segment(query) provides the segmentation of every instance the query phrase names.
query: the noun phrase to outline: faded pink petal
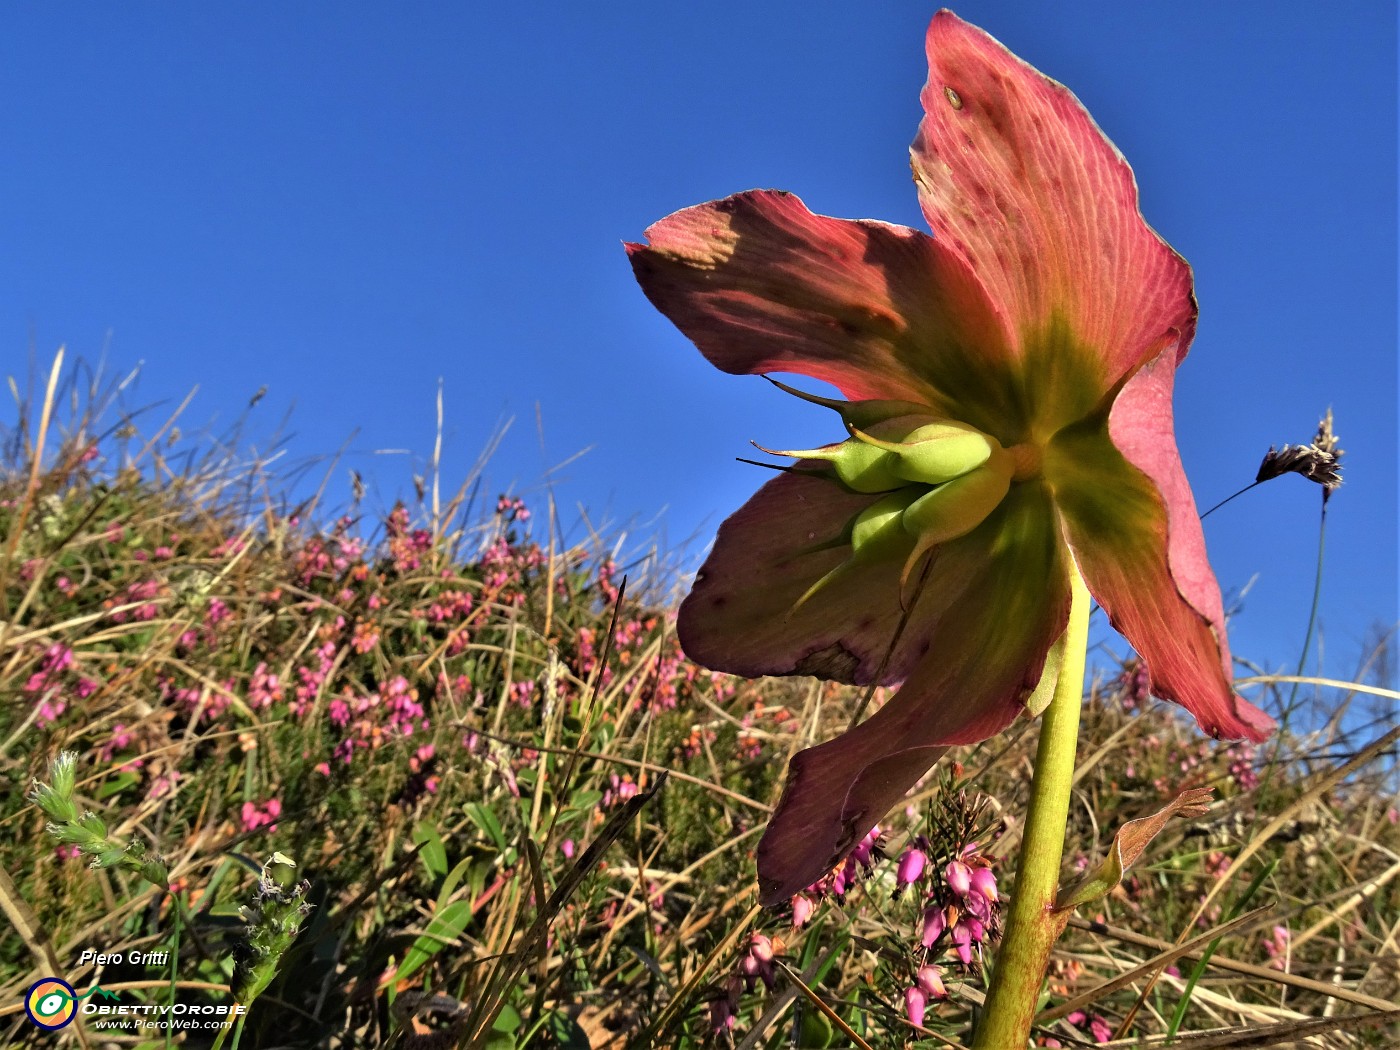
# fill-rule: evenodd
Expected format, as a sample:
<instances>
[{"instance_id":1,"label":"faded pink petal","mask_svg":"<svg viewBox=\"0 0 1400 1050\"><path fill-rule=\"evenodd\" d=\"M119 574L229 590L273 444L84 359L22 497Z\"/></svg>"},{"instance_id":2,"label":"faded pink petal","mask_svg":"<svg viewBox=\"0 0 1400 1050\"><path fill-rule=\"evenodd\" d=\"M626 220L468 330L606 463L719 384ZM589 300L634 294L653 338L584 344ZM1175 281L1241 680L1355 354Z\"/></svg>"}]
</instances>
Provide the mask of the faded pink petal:
<instances>
[{"instance_id":1,"label":"faded pink petal","mask_svg":"<svg viewBox=\"0 0 1400 1050\"><path fill-rule=\"evenodd\" d=\"M1190 268L1142 219L1132 169L1069 90L1040 73L984 32L944 10L934 16L925 39L930 73L921 97L925 113L911 155L921 206L936 238L970 267L1019 336L1049 328L1057 318L1104 361L1109 385L1145 361L1168 332L1178 335L1178 357L1184 355L1194 333L1196 312Z\"/></svg>"},{"instance_id":2,"label":"faded pink petal","mask_svg":"<svg viewBox=\"0 0 1400 1050\"><path fill-rule=\"evenodd\" d=\"M792 908L792 921L794 928L801 929L811 918L815 910L815 904L811 898L799 893L792 898L791 904Z\"/></svg>"},{"instance_id":3,"label":"faded pink petal","mask_svg":"<svg viewBox=\"0 0 1400 1050\"><path fill-rule=\"evenodd\" d=\"M1048 649L1064 628L1069 612L1068 576L1061 541L1039 485L1019 485L980 529L939 549L934 565L956 589L937 592L925 587L913 617L927 616L926 601L936 603L930 647L897 694L870 718L845 734L793 756L785 792L757 849L760 901L771 905L792 896L837 863L952 745L978 742L998 733L1014 720L1039 680Z\"/></svg>"},{"instance_id":4,"label":"faded pink petal","mask_svg":"<svg viewBox=\"0 0 1400 1050\"><path fill-rule=\"evenodd\" d=\"M990 902L998 901L998 889L996 877L989 867L975 866L972 870L970 880L971 889L978 895Z\"/></svg>"},{"instance_id":5,"label":"faded pink petal","mask_svg":"<svg viewBox=\"0 0 1400 1050\"><path fill-rule=\"evenodd\" d=\"M849 493L831 480L828 464L804 461L800 468L819 474L783 473L767 483L721 526L714 548L681 608L676 631L687 656L710 668L748 676L806 674L838 681L865 684L873 681L900 620L899 575L904 559L896 558L833 585L794 612L793 606L812 584L847 559L849 547L803 553L841 537L849 520L879 497ZM889 661L882 681L902 680L929 643L922 619L908 627Z\"/></svg>"},{"instance_id":6,"label":"faded pink petal","mask_svg":"<svg viewBox=\"0 0 1400 1050\"><path fill-rule=\"evenodd\" d=\"M942 998L946 996L946 989L939 968L933 965L924 965L917 970L915 982L918 987L931 997Z\"/></svg>"},{"instance_id":7,"label":"faded pink petal","mask_svg":"<svg viewBox=\"0 0 1400 1050\"><path fill-rule=\"evenodd\" d=\"M1170 346L1123 385L1104 424L1077 429L1052 442L1046 472L1057 479L1057 506L1086 584L1113 624L1144 658L1155 694L1188 708L1206 733L1214 737L1265 739L1275 724L1267 715L1233 692L1220 591L1206 557L1203 532L1176 448L1171 402L1175 365L1174 349Z\"/></svg>"},{"instance_id":8,"label":"faded pink petal","mask_svg":"<svg viewBox=\"0 0 1400 1050\"><path fill-rule=\"evenodd\" d=\"M938 242L922 232L869 220L844 220L813 214L795 194L757 190L681 210L646 229L649 244L626 245L635 275L650 300L720 369L735 374L794 372L830 382L852 399L876 398L909 400L936 407L958 404L964 420L978 426L1005 411L1004 392L986 381L986 370L1008 360L1008 332L978 280ZM988 402L985 413L969 412L968 405Z\"/></svg>"}]
</instances>

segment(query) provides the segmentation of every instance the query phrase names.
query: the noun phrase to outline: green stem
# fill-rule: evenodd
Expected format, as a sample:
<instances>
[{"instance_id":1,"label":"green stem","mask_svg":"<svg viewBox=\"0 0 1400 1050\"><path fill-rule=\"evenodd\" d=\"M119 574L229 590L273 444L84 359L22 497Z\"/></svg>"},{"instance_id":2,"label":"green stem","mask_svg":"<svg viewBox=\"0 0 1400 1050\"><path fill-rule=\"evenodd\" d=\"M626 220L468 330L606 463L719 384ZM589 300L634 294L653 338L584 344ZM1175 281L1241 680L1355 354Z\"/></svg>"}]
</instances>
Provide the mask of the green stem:
<instances>
[{"instance_id":1,"label":"green stem","mask_svg":"<svg viewBox=\"0 0 1400 1050\"><path fill-rule=\"evenodd\" d=\"M171 952L169 1002L172 1012L176 1002L178 991L178 974L180 941L182 928L181 915L183 910L180 895L171 891L172 905L173 931ZM169 1050L173 1045L173 1028L168 1026L166 1030L165 1047Z\"/></svg>"},{"instance_id":2,"label":"green stem","mask_svg":"<svg viewBox=\"0 0 1400 1050\"><path fill-rule=\"evenodd\" d=\"M1307 629L1295 677L1303 677L1316 625L1323 579L1326 533L1327 498L1325 489L1320 518L1317 560L1314 587ZM1283 715L1283 726L1287 728L1293 712L1298 690L1299 683L1294 682Z\"/></svg>"},{"instance_id":3,"label":"green stem","mask_svg":"<svg viewBox=\"0 0 1400 1050\"><path fill-rule=\"evenodd\" d=\"M1051 951L1064 925L1052 912L1058 886L1074 769L1086 656L1090 599L1076 566L1070 565L1070 579L1072 600L1063 656L1052 701L1044 711L1017 878L982 1017L976 1032L974 1050L1019 1050L1027 1045Z\"/></svg>"}]
</instances>

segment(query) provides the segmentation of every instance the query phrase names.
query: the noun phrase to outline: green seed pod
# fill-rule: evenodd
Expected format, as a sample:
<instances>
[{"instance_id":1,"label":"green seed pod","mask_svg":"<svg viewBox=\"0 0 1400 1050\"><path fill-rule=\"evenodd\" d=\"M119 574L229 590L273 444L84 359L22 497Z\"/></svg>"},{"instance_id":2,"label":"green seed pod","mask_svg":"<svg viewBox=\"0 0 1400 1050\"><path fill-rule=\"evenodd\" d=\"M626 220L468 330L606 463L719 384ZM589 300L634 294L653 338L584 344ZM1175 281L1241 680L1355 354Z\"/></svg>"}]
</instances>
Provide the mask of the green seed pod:
<instances>
[{"instance_id":1,"label":"green seed pod","mask_svg":"<svg viewBox=\"0 0 1400 1050\"><path fill-rule=\"evenodd\" d=\"M871 428L870 432L853 429L853 436L863 443L883 450L895 458L890 471L903 480L919 484L938 485L963 476L982 466L1001 446L996 440L965 424L951 421L929 421L927 417L905 417L905 420L891 420L882 427ZM896 423L921 420L902 435L895 437L888 433Z\"/></svg>"},{"instance_id":2,"label":"green seed pod","mask_svg":"<svg viewBox=\"0 0 1400 1050\"><path fill-rule=\"evenodd\" d=\"M889 495L873 503L854 518L849 527L850 557L819 579L795 602L788 615L794 613L821 590L846 575L863 571L871 564L885 558L900 558L911 545L911 540L903 524L903 516L918 496L917 490L907 489Z\"/></svg>"},{"instance_id":3,"label":"green seed pod","mask_svg":"<svg viewBox=\"0 0 1400 1050\"><path fill-rule=\"evenodd\" d=\"M972 531L997 507L1009 490L1012 473L1009 463L1000 461L989 463L941 485L914 501L902 515L902 526L919 540L920 545L931 545L955 539Z\"/></svg>"},{"instance_id":4,"label":"green seed pod","mask_svg":"<svg viewBox=\"0 0 1400 1050\"><path fill-rule=\"evenodd\" d=\"M771 455L826 461L833 464L838 479L852 491L867 494L894 491L907 483L891 470L894 458L881 449L853 440L849 440L815 449L799 450L773 450L754 444L762 451Z\"/></svg>"},{"instance_id":5,"label":"green seed pod","mask_svg":"<svg viewBox=\"0 0 1400 1050\"><path fill-rule=\"evenodd\" d=\"M851 525L851 544L854 558L866 561L893 553L900 547L907 544L907 537L902 528L905 514L920 498L916 491L908 490L894 493L877 501L856 516Z\"/></svg>"},{"instance_id":6,"label":"green seed pod","mask_svg":"<svg viewBox=\"0 0 1400 1050\"><path fill-rule=\"evenodd\" d=\"M939 486L913 502L902 517L902 527L915 537L914 547L904 565L901 584L905 585L922 556L937 545L956 539L974 530L991 514L1008 492L1014 471L1014 461L1010 455L998 447L983 466Z\"/></svg>"}]
</instances>

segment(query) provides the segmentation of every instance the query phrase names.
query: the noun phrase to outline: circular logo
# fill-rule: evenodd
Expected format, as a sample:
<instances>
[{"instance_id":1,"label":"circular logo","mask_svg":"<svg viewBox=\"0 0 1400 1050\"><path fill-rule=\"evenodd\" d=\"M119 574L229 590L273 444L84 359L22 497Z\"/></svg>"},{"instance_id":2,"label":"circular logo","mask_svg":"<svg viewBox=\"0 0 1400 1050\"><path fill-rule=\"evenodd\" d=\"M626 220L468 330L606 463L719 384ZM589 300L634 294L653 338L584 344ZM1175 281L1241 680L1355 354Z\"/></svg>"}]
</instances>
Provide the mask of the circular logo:
<instances>
[{"instance_id":1,"label":"circular logo","mask_svg":"<svg viewBox=\"0 0 1400 1050\"><path fill-rule=\"evenodd\" d=\"M70 984L58 978L46 977L34 983L28 990L24 1003L29 1020L39 1027L48 1030L58 1030L70 1024L76 1013L76 992Z\"/></svg>"}]
</instances>

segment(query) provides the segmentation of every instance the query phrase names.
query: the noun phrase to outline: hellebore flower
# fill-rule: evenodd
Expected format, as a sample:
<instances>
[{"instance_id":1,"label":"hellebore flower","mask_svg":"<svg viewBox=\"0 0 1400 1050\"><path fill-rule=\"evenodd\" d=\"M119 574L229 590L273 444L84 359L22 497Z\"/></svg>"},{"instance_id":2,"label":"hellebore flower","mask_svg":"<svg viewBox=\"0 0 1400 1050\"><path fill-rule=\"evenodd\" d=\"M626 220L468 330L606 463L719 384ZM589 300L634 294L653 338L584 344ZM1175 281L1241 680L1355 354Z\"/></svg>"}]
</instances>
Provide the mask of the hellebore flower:
<instances>
[{"instance_id":1,"label":"hellebore flower","mask_svg":"<svg viewBox=\"0 0 1400 1050\"><path fill-rule=\"evenodd\" d=\"M626 246L647 297L720 369L735 374L799 373L835 385L848 401L802 396L839 413L847 440L805 453L727 520L680 613L678 634L687 655L707 667L748 676L802 674L858 684L903 682L898 692L862 725L793 757L783 797L757 851L761 898L768 905L789 897L834 865L951 746L985 740L1026 711L1038 715L1054 690L1074 571L1145 662L1154 694L1185 706L1211 737L1264 739L1273 722L1233 692L1220 593L1175 444L1171 401L1175 372L1194 334L1197 314L1189 266L1142 220L1132 170L1068 90L1015 57L989 36L943 10L929 25L924 115L910 154L919 199L933 236L899 226L818 216L787 192L753 191L679 211L646 230L648 243Z\"/></svg>"}]
</instances>

